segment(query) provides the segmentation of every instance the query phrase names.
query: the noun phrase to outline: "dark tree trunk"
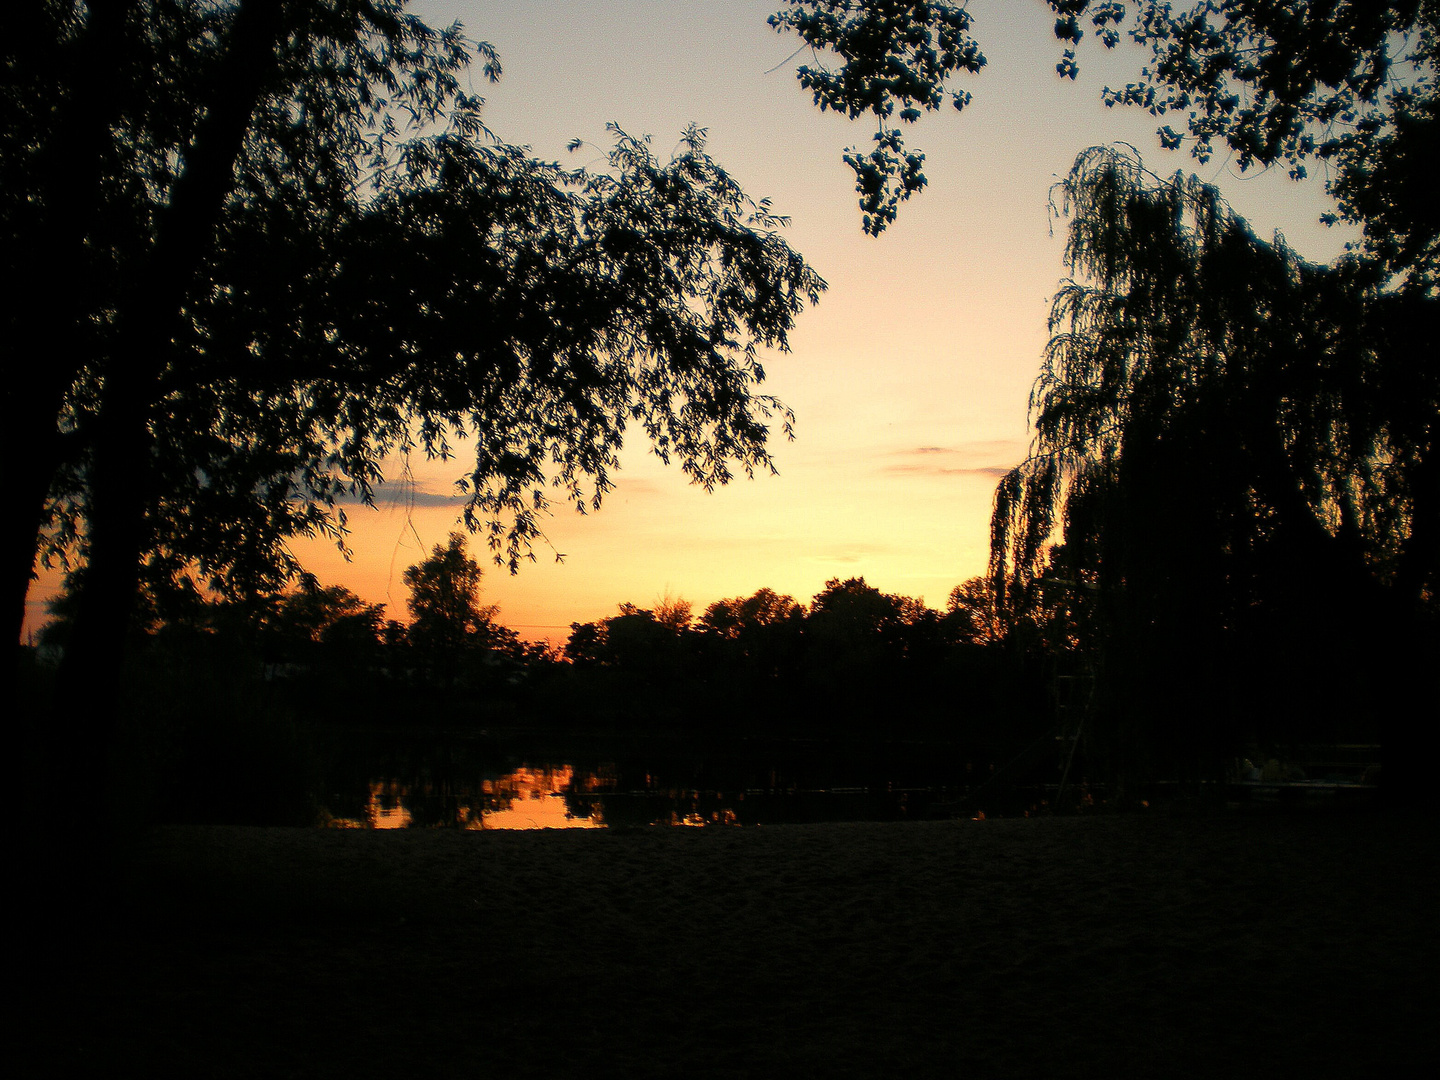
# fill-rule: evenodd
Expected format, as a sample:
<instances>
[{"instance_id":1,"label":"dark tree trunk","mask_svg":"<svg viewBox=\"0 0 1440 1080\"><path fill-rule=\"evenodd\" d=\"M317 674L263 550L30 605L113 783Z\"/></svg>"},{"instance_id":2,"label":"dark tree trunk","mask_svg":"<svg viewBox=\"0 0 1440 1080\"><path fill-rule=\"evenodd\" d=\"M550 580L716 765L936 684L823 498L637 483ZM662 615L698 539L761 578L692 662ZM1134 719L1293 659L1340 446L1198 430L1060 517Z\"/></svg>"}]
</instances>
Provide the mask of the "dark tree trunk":
<instances>
[{"instance_id":1,"label":"dark tree trunk","mask_svg":"<svg viewBox=\"0 0 1440 1080\"><path fill-rule=\"evenodd\" d=\"M40 191L30 214L16 216L15 235L8 238L5 351L9 378L4 418L14 460L25 460L17 508L6 539L15 640L19 641L50 487L62 459L58 426L65 398L79 373L94 360L92 335L85 331L86 317L100 310L96 270L86 244L103 212L100 187L111 126L122 113L127 99L120 68L126 52L126 25L139 0L91 0L85 27L68 47L56 40L56 28L42 20L38 5L21 4L6 32L23 45L10 56L16 81L42 84L59 76L70 90L57 101L54 115L44 122L43 147L37 154L34 177Z\"/></svg>"},{"instance_id":2,"label":"dark tree trunk","mask_svg":"<svg viewBox=\"0 0 1440 1080\"><path fill-rule=\"evenodd\" d=\"M33 576L40 534L45 518L49 492L56 465L55 445L58 441L53 422L34 423L26 421L24 402L17 402L13 408L7 401L7 429L10 433L11 458L28 462L18 479L19 490L7 530L5 549L11 576L10 592L14 640L22 640L29 591ZM38 403L32 416L45 417L44 406Z\"/></svg>"},{"instance_id":3,"label":"dark tree trunk","mask_svg":"<svg viewBox=\"0 0 1440 1080\"><path fill-rule=\"evenodd\" d=\"M146 266L122 300L115 347L104 362L102 399L89 476L88 560L73 635L59 672L61 719L83 746L85 778L92 790L104 790L127 632L135 610L141 562L147 547L146 517L156 507L150 425L153 410L161 407L159 383L174 354L184 300L210 249L253 110L277 61L275 44L282 31L281 0L246 0L238 11L225 55L214 71L211 96L157 229L156 241Z\"/></svg>"},{"instance_id":4,"label":"dark tree trunk","mask_svg":"<svg viewBox=\"0 0 1440 1080\"><path fill-rule=\"evenodd\" d=\"M213 239L254 108L275 62L275 43L282 29L280 0L248 0L239 8L226 55L214 72L212 97L185 157L185 168L158 223L156 243L144 272L122 304L117 347L107 361L90 488L90 549L85 588L77 620L75 641L66 659L93 665L100 650L122 651L124 630L133 610L140 558L143 554L145 505L150 501L151 473L149 426L152 409L159 407L159 381L173 357L182 306Z\"/></svg>"}]
</instances>

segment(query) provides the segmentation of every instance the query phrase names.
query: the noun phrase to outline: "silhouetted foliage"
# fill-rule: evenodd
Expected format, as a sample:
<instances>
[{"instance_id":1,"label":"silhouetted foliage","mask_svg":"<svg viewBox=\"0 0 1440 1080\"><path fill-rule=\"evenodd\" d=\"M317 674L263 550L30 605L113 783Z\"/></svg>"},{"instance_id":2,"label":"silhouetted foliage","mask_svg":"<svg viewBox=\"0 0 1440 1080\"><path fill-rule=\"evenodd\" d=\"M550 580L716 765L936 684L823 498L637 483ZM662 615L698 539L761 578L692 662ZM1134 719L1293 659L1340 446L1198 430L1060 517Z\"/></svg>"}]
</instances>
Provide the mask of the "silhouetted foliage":
<instances>
[{"instance_id":1,"label":"silhouetted foliage","mask_svg":"<svg viewBox=\"0 0 1440 1080\"><path fill-rule=\"evenodd\" d=\"M464 536L452 532L446 546L436 545L427 559L406 569L402 578L411 591L407 604L412 618L407 634L407 640L434 681L447 688L453 684L467 656L486 645L494 629L493 620L498 608L480 604L481 568L466 552Z\"/></svg>"},{"instance_id":2,"label":"silhouetted foliage","mask_svg":"<svg viewBox=\"0 0 1440 1080\"><path fill-rule=\"evenodd\" d=\"M275 606L274 614L266 620L268 630L281 641L293 645L323 645L362 650L379 644L385 606L368 604L343 586L322 587L308 580L300 590L281 596Z\"/></svg>"},{"instance_id":3,"label":"silhouetted foliage","mask_svg":"<svg viewBox=\"0 0 1440 1080\"><path fill-rule=\"evenodd\" d=\"M1436 170L1437 49L1440 45L1440 12L1427 0L1357 3L1326 0L1254 0L1178 5L1162 0L1046 0L1057 15L1053 33L1065 46L1055 71L1072 80L1079 72L1076 50L1088 21L1098 43L1111 50L1126 36L1151 54L1134 82L1102 92L1106 105L1139 107L1166 121L1157 131L1163 147L1186 146L1203 163L1222 146L1241 170L1280 163L1300 178L1311 161L1325 162L1342 218L1363 225L1368 249L1395 273L1435 285L1437 218L1431 187ZM922 153L906 150L898 131L888 123L898 107L901 122L911 122L948 100L963 109L971 95L949 87L959 73L979 74L985 63L965 5L897 0L807 0L786 5L768 20L777 30L794 32L817 56L817 64L801 66L796 76L822 109L876 117L876 149L867 155L851 147L844 157L856 174L865 231L877 234L894 220L898 204L925 185ZM834 70L824 65L826 56L839 60Z\"/></svg>"},{"instance_id":4,"label":"silhouetted foliage","mask_svg":"<svg viewBox=\"0 0 1440 1080\"><path fill-rule=\"evenodd\" d=\"M954 588L947 599L946 611L941 620L947 640L958 643L991 644L1003 639L1005 629L996 605L993 581L987 575L970 579Z\"/></svg>"},{"instance_id":5,"label":"silhouetted foliage","mask_svg":"<svg viewBox=\"0 0 1440 1080\"><path fill-rule=\"evenodd\" d=\"M577 707L615 723L670 724L685 728L710 710L698 695L708 673L698 653L698 636L691 626L689 602L666 599L651 611L627 602L620 604L617 614L594 623L574 624L563 652L571 664Z\"/></svg>"},{"instance_id":6,"label":"silhouetted foliage","mask_svg":"<svg viewBox=\"0 0 1440 1080\"><path fill-rule=\"evenodd\" d=\"M587 711L622 725L639 719L684 731L878 738L947 735L984 728L1016 696L999 684L1008 675L988 657L1001 643L978 643L954 633L946 618L917 599L883 593L860 578L830 581L807 608L770 589L713 603L694 625L668 626L656 613L623 603L618 614L597 623L574 624L564 651ZM1030 720L1015 719L1017 729L1028 729Z\"/></svg>"},{"instance_id":7,"label":"silhouetted foliage","mask_svg":"<svg viewBox=\"0 0 1440 1080\"><path fill-rule=\"evenodd\" d=\"M1062 210L1072 217L1065 259L1074 276L1055 298L1045 363L1031 398L1036 436L1031 456L999 485L993 525L992 575L1012 613L1053 582L1068 599L1070 631L1098 651L1104 703L1131 751L1177 741L1213 761L1244 732L1291 738L1332 736L1337 723L1383 713L1394 705L1362 627L1381 619L1419 639L1433 613L1437 566L1426 524L1435 515L1433 444L1440 397L1436 366L1419 355L1407 319L1416 298L1382 291L1383 270L1365 259L1325 267L1304 263L1279 241L1259 242L1207 184L1180 175L1166 182L1147 174L1132 151L1099 149L1085 153L1059 188ZM1346 665L1362 674L1337 688L1332 672ZM1048 550L1058 528L1064 549Z\"/></svg>"},{"instance_id":8,"label":"silhouetted foliage","mask_svg":"<svg viewBox=\"0 0 1440 1080\"><path fill-rule=\"evenodd\" d=\"M807 650L824 673L827 683L842 685L858 672L868 670L887 660L897 659L904 598L883 593L860 578L830 579L810 604L806 622Z\"/></svg>"},{"instance_id":9,"label":"silhouetted foliage","mask_svg":"<svg viewBox=\"0 0 1440 1080\"><path fill-rule=\"evenodd\" d=\"M1222 149L1241 170L1283 164L1296 179L1320 161L1338 207L1324 219L1360 225L1364 242L1333 267L1309 266L1277 241L1263 244L1199 180L1151 178L1128 150L1088 150L1059 188L1061 210L1072 217L1066 263L1073 276L1056 298L1045 365L1031 400L1037 436L1031 458L1002 482L997 498L991 563L996 617L1010 647L1048 657L1049 678L1092 682L1116 776L1206 761L1208 769L1242 737L1318 738L1404 714L1402 699L1436 645L1434 604L1440 549L1440 467L1435 460L1440 374L1422 327L1435 325L1440 223L1435 200L1440 9L1425 0L1368 4L1278 0L1173 5L1155 0L1049 0L1064 49L1056 71L1073 79L1085 21L1106 49L1128 36L1150 53L1136 81L1104 93L1105 104L1144 108L1161 120L1160 143L1207 161ZM840 58L837 70L799 74L822 107L878 116L881 163L861 190L866 231L882 229L911 190L902 147L884 141L886 116L926 94L930 108L953 75L980 69L969 17L949 7L874 0L812 0L787 6L771 23ZM1391 625L1403 640L1387 651L1357 627ZM954 32L948 51L934 48L942 21ZM968 616L969 600L948 615L952 629Z\"/></svg>"},{"instance_id":10,"label":"silhouetted foliage","mask_svg":"<svg viewBox=\"0 0 1440 1080\"><path fill-rule=\"evenodd\" d=\"M779 680L792 674L798 666L802 655L805 609L790 596L779 594L768 588L762 588L749 597L720 600L709 606L700 619L700 629L707 639L709 656L716 657L733 678L738 678L751 687L750 693L764 693L754 688L755 683L769 684L769 690Z\"/></svg>"},{"instance_id":11,"label":"silhouetted foliage","mask_svg":"<svg viewBox=\"0 0 1440 1080\"><path fill-rule=\"evenodd\" d=\"M855 119L867 113L876 119L875 148L867 153L853 146L844 152L844 161L855 173L865 231L876 236L895 220L899 203L925 187L922 151L906 149L900 129L892 124L898 105L901 124L913 123L926 111L938 110L947 100L959 111L971 100L967 92L950 90L947 83L959 71L978 73L986 62L969 31L973 20L962 4L885 0L807 0L787 6L767 20L775 30L794 32L813 52L826 51L845 61L835 72L821 64L800 66L796 77L822 110L835 110Z\"/></svg>"},{"instance_id":12,"label":"silhouetted foliage","mask_svg":"<svg viewBox=\"0 0 1440 1080\"><path fill-rule=\"evenodd\" d=\"M639 608L632 603L625 602L619 605L617 614L596 623L572 624L571 635L564 652L575 662L604 665L620 669L648 670L661 661L672 641L685 632L687 624L662 621L653 610Z\"/></svg>"},{"instance_id":13,"label":"silhouetted foliage","mask_svg":"<svg viewBox=\"0 0 1440 1080\"><path fill-rule=\"evenodd\" d=\"M756 389L764 374L756 350L784 346L795 316L824 284L776 232L785 220L747 196L705 152L703 133L691 128L669 162L620 131L603 171L563 170L493 138L466 83L470 69L498 78L494 50L408 14L404 0L48 0L24 5L5 34L1 206L9 278L21 284L5 295L6 348L27 359L7 397L7 424L30 462L12 537L16 619L36 553L78 555L90 569L71 656L90 660L110 649L131 605L138 569L195 574L209 590L236 597L274 592L297 570L284 541L294 534L343 535L342 499L369 499L388 453L450 454L457 438L473 439L467 520L511 567L527 554L552 496L593 509L610 486L623 426L637 420L658 452L706 487L768 465L772 422L788 433L789 411Z\"/></svg>"},{"instance_id":14,"label":"silhouetted foliage","mask_svg":"<svg viewBox=\"0 0 1440 1080\"><path fill-rule=\"evenodd\" d=\"M709 606L700 619L701 627L727 640L742 641L749 635L760 633L770 628L798 623L804 618L804 608L787 595L778 594L769 588L762 588L750 597L720 600Z\"/></svg>"}]
</instances>

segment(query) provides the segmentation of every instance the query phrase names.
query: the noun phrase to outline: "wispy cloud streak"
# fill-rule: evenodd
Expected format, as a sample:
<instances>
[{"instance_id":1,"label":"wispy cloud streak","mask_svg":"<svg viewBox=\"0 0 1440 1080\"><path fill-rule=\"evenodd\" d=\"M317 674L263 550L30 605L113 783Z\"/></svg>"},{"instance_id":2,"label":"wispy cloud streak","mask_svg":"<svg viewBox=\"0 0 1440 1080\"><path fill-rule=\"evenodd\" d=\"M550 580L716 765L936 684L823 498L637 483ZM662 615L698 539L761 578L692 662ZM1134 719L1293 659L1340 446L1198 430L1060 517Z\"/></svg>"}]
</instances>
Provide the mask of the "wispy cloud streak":
<instances>
[{"instance_id":1,"label":"wispy cloud streak","mask_svg":"<svg viewBox=\"0 0 1440 1080\"><path fill-rule=\"evenodd\" d=\"M1025 444L1012 440L990 440L964 443L954 447L922 446L892 452L880 469L884 474L914 477L927 477L975 476L998 479L1004 475L1025 456Z\"/></svg>"}]
</instances>

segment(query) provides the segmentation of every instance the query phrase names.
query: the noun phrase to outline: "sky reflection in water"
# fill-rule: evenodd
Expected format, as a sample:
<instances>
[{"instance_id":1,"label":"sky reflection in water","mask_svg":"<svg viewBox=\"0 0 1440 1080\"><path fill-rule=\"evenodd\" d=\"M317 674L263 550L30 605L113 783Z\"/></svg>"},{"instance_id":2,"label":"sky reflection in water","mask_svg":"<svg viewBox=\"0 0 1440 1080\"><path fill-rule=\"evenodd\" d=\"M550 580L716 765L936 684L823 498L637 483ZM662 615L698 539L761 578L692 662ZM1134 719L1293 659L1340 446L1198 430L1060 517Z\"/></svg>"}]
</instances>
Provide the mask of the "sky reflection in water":
<instances>
[{"instance_id":1,"label":"sky reflection in water","mask_svg":"<svg viewBox=\"0 0 1440 1080\"><path fill-rule=\"evenodd\" d=\"M598 805L586 804L585 793L604 785L604 778L595 776L576 778L572 765L536 767L523 766L500 777L480 781L478 787L429 784L413 785L391 779L371 780L361 815L329 818L327 825L340 828L399 829L417 827L455 827L469 829L597 828L605 826Z\"/></svg>"},{"instance_id":2,"label":"sky reflection in water","mask_svg":"<svg viewBox=\"0 0 1440 1080\"><path fill-rule=\"evenodd\" d=\"M648 772L638 774L627 784L621 784L616 766L581 768L568 764L523 765L497 777L469 780L370 779L353 797L336 794L324 822L331 827L383 829L414 828L511 829L626 827L653 825L685 826L752 825L786 822L857 820L887 820L930 816L934 811L946 809L961 792L945 786L900 786L891 781L878 786L812 787L786 783L772 773L772 785L764 788L730 787L720 790L673 785Z\"/></svg>"}]
</instances>

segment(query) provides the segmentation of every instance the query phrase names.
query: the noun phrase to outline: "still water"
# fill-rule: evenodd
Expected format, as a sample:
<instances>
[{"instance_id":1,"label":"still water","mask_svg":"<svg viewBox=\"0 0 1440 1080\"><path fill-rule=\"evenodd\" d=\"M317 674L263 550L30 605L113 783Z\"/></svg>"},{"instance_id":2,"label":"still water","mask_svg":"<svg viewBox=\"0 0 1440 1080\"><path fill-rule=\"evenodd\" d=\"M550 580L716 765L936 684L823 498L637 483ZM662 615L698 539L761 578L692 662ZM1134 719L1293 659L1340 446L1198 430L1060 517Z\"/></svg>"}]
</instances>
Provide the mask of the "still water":
<instances>
[{"instance_id":1,"label":"still water","mask_svg":"<svg viewBox=\"0 0 1440 1080\"><path fill-rule=\"evenodd\" d=\"M402 828L521 829L656 826L743 826L830 821L879 821L973 815L966 798L989 778L993 765L981 756L938 752L931 746L842 754L811 746L744 748L702 754L650 747L615 755L497 755L463 748L431 746L332 764L322 801L321 822L332 827L381 829Z\"/></svg>"}]
</instances>

